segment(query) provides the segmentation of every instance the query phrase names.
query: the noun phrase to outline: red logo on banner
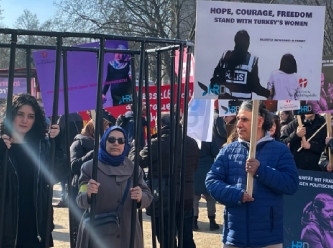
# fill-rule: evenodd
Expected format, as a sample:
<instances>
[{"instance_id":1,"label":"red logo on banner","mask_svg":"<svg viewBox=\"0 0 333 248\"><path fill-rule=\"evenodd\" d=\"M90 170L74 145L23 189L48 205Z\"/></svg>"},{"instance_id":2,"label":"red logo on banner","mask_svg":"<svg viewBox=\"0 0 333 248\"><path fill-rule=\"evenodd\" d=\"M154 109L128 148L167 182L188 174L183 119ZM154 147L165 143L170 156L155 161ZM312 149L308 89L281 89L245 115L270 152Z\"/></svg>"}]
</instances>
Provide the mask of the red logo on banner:
<instances>
[{"instance_id":1,"label":"red logo on banner","mask_svg":"<svg viewBox=\"0 0 333 248\"><path fill-rule=\"evenodd\" d=\"M45 51L41 52L42 59L43 58L47 58L48 56L48 52Z\"/></svg>"},{"instance_id":2,"label":"red logo on banner","mask_svg":"<svg viewBox=\"0 0 333 248\"><path fill-rule=\"evenodd\" d=\"M302 88L306 88L308 83L307 79L305 77L304 79L302 78L300 79L299 80L299 86Z\"/></svg>"}]
</instances>

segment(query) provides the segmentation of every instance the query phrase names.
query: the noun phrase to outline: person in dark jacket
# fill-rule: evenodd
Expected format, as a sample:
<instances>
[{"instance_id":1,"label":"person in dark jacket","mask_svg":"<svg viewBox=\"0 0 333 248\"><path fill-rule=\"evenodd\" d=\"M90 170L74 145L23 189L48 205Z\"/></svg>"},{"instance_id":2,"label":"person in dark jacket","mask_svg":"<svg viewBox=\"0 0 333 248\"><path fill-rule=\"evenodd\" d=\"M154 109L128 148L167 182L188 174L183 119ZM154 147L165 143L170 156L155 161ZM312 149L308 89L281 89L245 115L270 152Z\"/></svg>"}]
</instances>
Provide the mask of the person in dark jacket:
<instances>
[{"instance_id":1,"label":"person in dark jacket","mask_svg":"<svg viewBox=\"0 0 333 248\"><path fill-rule=\"evenodd\" d=\"M283 194L294 194L297 189L299 181L296 166L291 153L287 146L280 142L275 140L270 136L269 131L272 125L272 118L271 114L262 103L259 106L256 131L256 144L250 144L252 120L252 101L244 101L240 107L237 117L237 128L238 140L224 146L220 151L206 178L206 186L209 193L219 202L225 205L224 213L223 244L224 248L244 247L251 248L257 247L266 248L283 248L283 207L284 203ZM256 145L256 149L255 158L249 156L250 145ZM247 186L247 177L253 177L253 185ZM252 194L247 191L251 188Z\"/></svg>"},{"instance_id":2,"label":"person in dark jacket","mask_svg":"<svg viewBox=\"0 0 333 248\"><path fill-rule=\"evenodd\" d=\"M0 246L8 248L23 247L31 247L38 248L53 247L53 241L51 233L53 229L53 214L51 202L52 196L49 189L54 181L51 174L50 151L50 144L49 137L54 138L59 134L60 130L59 125L52 125L46 136L47 125L45 115L34 96L27 94L21 94L13 97L11 113L11 119L4 120L9 124L0 130L2 134L0 141L0 167L3 168L7 162L7 175L0 174L0 181L3 182L6 176L6 185L5 198L0 200L4 202L4 218L2 238ZM8 158L5 162L5 155L8 151Z\"/></svg>"},{"instance_id":3,"label":"person in dark jacket","mask_svg":"<svg viewBox=\"0 0 333 248\"><path fill-rule=\"evenodd\" d=\"M229 50L223 54L216 67L214 70L213 76L210 81L210 88L217 94L219 99L252 99L252 91L258 95L268 98L271 93L270 91L261 86L258 74L258 57L255 56L249 53L248 50L250 43L250 36L246 30L239 30L234 37L235 46L233 51Z\"/></svg>"},{"instance_id":4,"label":"person in dark jacket","mask_svg":"<svg viewBox=\"0 0 333 248\"><path fill-rule=\"evenodd\" d=\"M287 125L283 130L280 139L283 142L288 145L294 157L296 164L297 168L307 170L322 171L318 164L319 159L322 152L325 148L326 126L322 128L320 127L326 122L324 117L318 114L309 113L301 116L302 122L302 126L300 127L297 119L294 120ZM305 139L301 138L305 136ZM316 134L314 133L319 130Z\"/></svg>"},{"instance_id":5,"label":"person in dark jacket","mask_svg":"<svg viewBox=\"0 0 333 248\"><path fill-rule=\"evenodd\" d=\"M288 123L294 120L294 116L292 111L279 111L278 115L279 115L280 120L280 124L281 128L280 133L282 134L283 129L285 128Z\"/></svg>"},{"instance_id":6,"label":"person in dark jacket","mask_svg":"<svg viewBox=\"0 0 333 248\"><path fill-rule=\"evenodd\" d=\"M76 135L73 142L70 147L70 155L72 179L71 185L71 189L69 192L70 207L71 227L71 236L75 245L79 224L80 220L84 210L78 207L75 201L77 195L79 190L78 185L78 181L83 163L93 159L94 149L94 134L95 130L94 125L94 120L92 119L87 122L87 123L82 130L81 133Z\"/></svg>"},{"instance_id":7,"label":"person in dark jacket","mask_svg":"<svg viewBox=\"0 0 333 248\"><path fill-rule=\"evenodd\" d=\"M67 139L67 128L69 133L68 142L69 147L73 141L75 136L80 133L83 127L83 120L80 114L76 112L68 113L68 128L66 125L65 115L60 116L57 123L60 127L61 131L59 135L56 140L56 156L61 156L61 163L55 165L55 171L61 186L61 200L53 206L59 208L68 207L68 183L70 175L70 167L67 163L67 153L66 149L67 149L66 145Z\"/></svg>"},{"instance_id":8,"label":"person in dark jacket","mask_svg":"<svg viewBox=\"0 0 333 248\"><path fill-rule=\"evenodd\" d=\"M121 127L125 129L125 130L128 135L128 141L131 146L133 145L133 141L137 136L137 141L140 140L139 142L140 150L144 147L145 143L145 130L147 127L147 122L145 117L143 116L140 117L141 124L141 130L136 136L135 132L135 122L134 105L131 105L131 110L125 112L125 114L120 114L116 120L116 125ZM143 113L145 113L144 108L142 112Z\"/></svg>"},{"instance_id":9,"label":"person in dark jacket","mask_svg":"<svg viewBox=\"0 0 333 248\"><path fill-rule=\"evenodd\" d=\"M193 230L195 231L199 229L198 225L199 207L199 202L202 195L203 195L207 203L207 211L208 217L210 224L209 226L211 231L219 229L219 225L215 222L216 214L216 203L215 199L208 194L205 184L205 180L207 172L209 171L218 153L222 146L227 140L227 136L226 125L224 119L220 117L218 111L215 111L214 116L214 120L212 136L212 142L206 142L202 141L200 151L200 160L198 168L195 173L194 181L195 187L195 192L193 204L193 215L194 213L193 222Z\"/></svg>"},{"instance_id":10,"label":"person in dark jacket","mask_svg":"<svg viewBox=\"0 0 333 248\"><path fill-rule=\"evenodd\" d=\"M184 154L185 158L184 169L184 192L183 196L184 202L184 214L183 227L180 226L181 204L181 196L180 179L182 160L181 152L182 136L182 125L176 124L175 130L178 141L175 145L174 149L170 151L170 144L172 135L171 122L171 117L169 112L161 112L161 128L157 128L157 133L152 136L151 141L150 150L147 144L140 152L139 162L142 167L147 168L152 168L152 170L148 170L148 179L151 180L150 186L154 195L156 235L161 244L162 232L163 232L164 247L170 247L170 243L169 234L174 233L176 237L171 237L177 248L177 235L182 227L183 235L183 247L192 248L196 248L193 238L192 226L193 220L194 175L196 169L197 169L199 161L199 149L195 140L189 136L185 136L184 145ZM176 212L175 216L170 216L169 203L176 199ZM172 217L175 217L176 225L176 230L171 230L169 224ZM159 189L158 183L160 172L162 176L162 190ZM169 197L169 190L173 188L174 185L174 197ZM159 205L159 196L163 196L163 205ZM170 174L171 165L176 176ZM161 148L161 158L159 156L159 144ZM172 157L172 152L175 156L174 161L171 161ZM161 213L163 217L164 227L162 224ZM150 167L150 157L152 160L152 166ZM159 139L159 134L161 138Z\"/></svg>"}]
</instances>

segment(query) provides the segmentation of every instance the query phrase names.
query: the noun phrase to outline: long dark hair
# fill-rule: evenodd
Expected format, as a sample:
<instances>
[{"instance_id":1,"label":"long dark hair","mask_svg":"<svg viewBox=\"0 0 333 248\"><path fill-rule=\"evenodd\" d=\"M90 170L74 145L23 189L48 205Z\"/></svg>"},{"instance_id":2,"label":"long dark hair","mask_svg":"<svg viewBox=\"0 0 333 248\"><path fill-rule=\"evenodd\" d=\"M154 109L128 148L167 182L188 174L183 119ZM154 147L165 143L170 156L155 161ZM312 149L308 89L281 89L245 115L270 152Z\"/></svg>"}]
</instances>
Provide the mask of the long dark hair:
<instances>
[{"instance_id":1,"label":"long dark hair","mask_svg":"<svg viewBox=\"0 0 333 248\"><path fill-rule=\"evenodd\" d=\"M281 132L281 127L280 120L278 115L272 114L272 118L274 123L275 123L276 128L275 133L271 136L276 140L280 140Z\"/></svg>"},{"instance_id":2,"label":"long dark hair","mask_svg":"<svg viewBox=\"0 0 333 248\"><path fill-rule=\"evenodd\" d=\"M280 64L280 68L278 69L288 74L296 73L297 71L297 64L295 59L293 55L291 54L284 54L281 59Z\"/></svg>"},{"instance_id":3,"label":"long dark hair","mask_svg":"<svg viewBox=\"0 0 333 248\"><path fill-rule=\"evenodd\" d=\"M35 141L46 138L45 137L45 136L47 125L46 121L45 114L41 107L38 103L36 98L26 93L25 93L13 96L13 100L11 114L11 120L9 120L9 123L13 123L13 121L16 116L18 111L22 106L27 105L31 106L33 110L35 113L35 121L31 129L27 133L25 137L26 141ZM12 129L7 127L7 130L9 130L9 135L12 136Z\"/></svg>"}]
</instances>

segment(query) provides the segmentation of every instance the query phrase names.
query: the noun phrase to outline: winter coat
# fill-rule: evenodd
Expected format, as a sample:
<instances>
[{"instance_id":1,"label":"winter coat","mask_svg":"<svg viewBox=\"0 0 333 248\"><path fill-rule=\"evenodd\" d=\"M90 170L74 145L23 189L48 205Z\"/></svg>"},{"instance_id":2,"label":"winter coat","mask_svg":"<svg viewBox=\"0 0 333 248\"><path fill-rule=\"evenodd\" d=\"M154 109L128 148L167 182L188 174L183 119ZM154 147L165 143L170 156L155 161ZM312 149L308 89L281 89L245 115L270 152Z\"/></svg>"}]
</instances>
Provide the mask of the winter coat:
<instances>
[{"instance_id":1,"label":"winter coat","mask_svg":"<svg viewBox=\"0 0 333 248\"><path fill-rule=\"evenodd\" d=\"M205 180L207 172L209 171L220 149L227 139L227 135L225 122L223 118L218 116L218 113L215 113L214 117L214 121L212 138L212 142L201 142L200 157L198 169L196 170L194 179L195 187L195 194L198 195L204 194L208 194L205 184Z\"/></svg>"},{"instance_id":2,"label":"winter coat","mask_svg":"<svg viewBox=\"0 0 333 248\"><path fill-rule=\"evenodd\" d=\"M195 195L208 194L205 184L205 180L207 172L209 171L211 167L214 162L215 156L218 154L219 150L212 142L201 142L200 156L200 160L198 168L195 173L194 181L195 185Z\"/></svg>"},{"instance_id":3,"label":"winter coat","mask_svg":"<svg viewBox=\"0 0 333 248\"><path fill-rule=\"evenodd\" d=\"M164 203L168 202L168 184L172 179L170 175L170 164L174 165L175 175L180 175L182 158L181 153L181 146L182 142L181 140L182 134L180 128L177 137L177 143L175 149L170 152L171 132L170 127L165 127L160 131L161 138L160 142L161 150L161 158L162 164L160 165L160 160L158 146L159 141L156 133L151 140L151 149L152 163L151 170L148 171L148 179L153 178L154 183L153 189L157 189L160 166L163 169L161 173L163 178L164 192ZM185 176L184 189L184 209L193 209L194 185L194 174L198 166L199 160L199 149L197 143L193 138L186 136L184 148L185 159L184 178ZM139 160L140 164L143 168L150 168L150 159L148 146L145 146L143 150L141 150L139 154L140 156ZM180 177L174 180L177 186L175 190L178 203L180 199ZM175 153L175 163L171 163L171 153ZM164 208L164 211L168 212L168 209ZM156 203L155 205L158 210L159 208Z\"/></svg>"},{"instance_id":4,"label":"winter coat","mask_svg":"<svg viewBox=\"0 0 333 248\"><path fill-rule=\"evenodd\" d=\"M325 150L326 127L323 128L309 141L311 145L310 149L301 149L300 151L296 151L300 148L301 142L301 138L296 135L298 124L297 119L289 123L283 130L280 139L283 143L288 144L293 155L296 163L297 168L307 170L321 171L321 169L318 165L321 153ZM305 136L307 141L325 122L325 118L317 114L316 114L314 120L308 123L304 123L304 120L302 120L306 129L306 134Z\"/></svg>"},{"instance_id":5,"label":"winter coat","mask_svg":"<svg viewBox=\"0 0 333 248\"><path fill-rule=\"evenodd\" d=\"M76 135L73 142L70 147L70 152L71 170L73 175L72 182L72 186L75 188L79 187L78 186L78 180L80 173L82 164L87 161L93 159L94 149L94 140L93 138L86 135L81 134L77 134L79 135Z\"/></svg>"},{"instance_id":6,"label":"winter coat","mask_svg":"<svg viewBox=\"0 0 333 248\"><path fill-rule=\"evenodd\" d=\"M294 194L298 186L298 175L294 160L287 146L280 142L273 140L268 133L264 137L257 142L255 158L261 162L253 181L253 202L242 203L242 197L246 189L247 183L247 174L245 170L245 163L248 158L249 152L249 143L241 140L231 143L222 148L215 161L211 169L207 174L206 185L208 192L219 202L225 205L224 218L223 243L239 247L262 247L274 244L283 243L283 194Z\"/></svg>"},{"instance_id":7,"label":"winter coat","mask_svg":"<svg viewBox=\"0 0 333 248\"><path fill-rule=\"evenodd\" d=\"M48 140L41 140L37 145L38 147L35 166L38 168L35 171L34 178L30 180L33 185L33 189L34 199L33 199L37 222L36 225L36 232L40 239L40 247L45 247L46 236L48 235L50 242L49 247L53 247L52 231L54 227L53 224L53 212L52 210L49 216L48 209L52 209L52 202L47 199L50 199L50 187L52 187L51 181L49 177L50 168L47 166L50 166L49 159L50 161L50 144ZM19 192L19 180L16 168L16 159L19 154L13 154L12 149L8 149L8 153L9 159L8 158L7 169L6 188L4 210L4 223L1 223L4 227L3 231L2 248L15 248L18 229L19 199L18 200ZM2 169L5 163L4 158L7 147L1 138L0 141L0 168ZM46 233L48 220L52 223L50 232ZM0 180L2 183L4 179L3 174L0 174Z\"/></svg>"},{"instance_id":8,"label":"winter coat","mask_svg":"<svg viewBox=\"0 0 333 248\"><path fill-rule=\"evenodd\" d=\"M132 177L134 166L132 162L126 157L124 161L120 166L110 166L98 161L97 180L100 184L98 193L96 195L96 214L107 213L116 210L122 199L129 177ZM113 236L106 237L108 246L116 248L123 247L129 247L131 231L131 222L132 202L129 191L121 212L119 215L120 223L120 227ZM79 181L80 191L76 199L78 206L84 209L89 209L90 207L86 190L81 190L87 187L86 186L88 182L92 177L93 159L83 164ZM142 190L142 199L140 205L138 202L137 207L141 209L149 206L153 198L150 190L143 179L143 172L141 168L139 168L138 179L138 184ZM76 247L81 248L88 247L89 237L87 230L83 229L83 223L81 219ZM136 220L134 247L137 248L143 248L143 240L142 231L137 212L135 216ZM133 187L133 179L131 179L130 187ZM97 248L101 246L95 244L94 248ZM98 240L98 238L93 238L93 240Z\"/></svg>"}]
</instances>

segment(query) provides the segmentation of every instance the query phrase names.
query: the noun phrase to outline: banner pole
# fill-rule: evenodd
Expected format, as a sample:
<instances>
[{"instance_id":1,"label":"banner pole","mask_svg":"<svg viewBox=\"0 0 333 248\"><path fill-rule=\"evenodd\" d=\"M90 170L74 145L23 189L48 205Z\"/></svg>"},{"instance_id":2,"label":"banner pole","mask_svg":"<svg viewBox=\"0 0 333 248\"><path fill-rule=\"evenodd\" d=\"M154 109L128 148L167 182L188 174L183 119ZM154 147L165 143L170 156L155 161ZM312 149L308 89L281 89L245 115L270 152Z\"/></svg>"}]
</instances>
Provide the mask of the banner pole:
<instances>
[{"instance_id":1,"label":"banner pole","mask_svg":"<svg viewBox=\"0 0 333 248\"><path fill-rule=\"evenodd\" d=\"M258 119L259 100L253 100L252 115L251 135L250 142L249 157L247 158L255 158L256 150L257 135ZM252 175L249 173L247 173L247 185L246 190L249 195L252 196L253 190L253 175Z\"/></svg>"}]
</instances>

